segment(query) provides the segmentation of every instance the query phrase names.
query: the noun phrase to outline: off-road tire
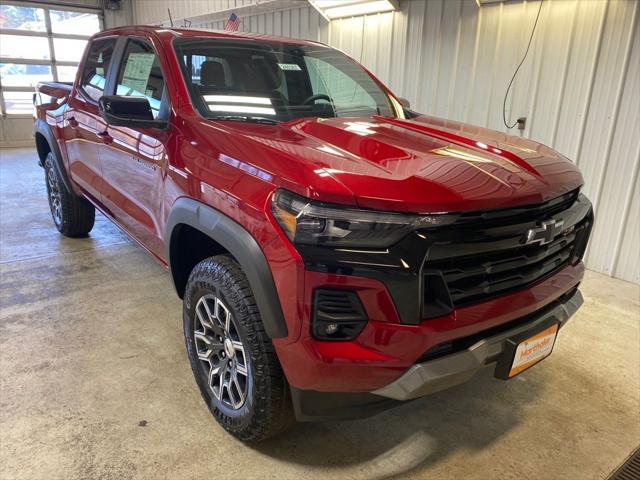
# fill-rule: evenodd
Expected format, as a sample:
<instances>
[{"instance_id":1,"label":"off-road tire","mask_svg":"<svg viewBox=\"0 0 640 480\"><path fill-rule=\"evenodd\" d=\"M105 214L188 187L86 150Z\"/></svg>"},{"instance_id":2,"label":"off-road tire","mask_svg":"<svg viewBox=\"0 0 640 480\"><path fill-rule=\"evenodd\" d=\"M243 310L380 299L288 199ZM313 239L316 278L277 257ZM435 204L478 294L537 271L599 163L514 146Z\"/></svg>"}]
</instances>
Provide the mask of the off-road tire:
<instances>
[{"instance_id":1,"label":"off-road tire","mask_svg":"<svg viewBox=\"0 0 640 480\"><path fill-rule=\"evenodd\" d=\"M85 236L92 230L95 220L95 207L85 199L78 196L68 190L60 178L55 165L56 160L51 151L47 156L44 165L46 186L48 199L53 221L58 231L62 234L68 237L74 237Z\"/></svg>"},{"instance_id":2,"label":"off-road tire","mask_svg":"<svg viewBox=\"0 0 640 480\"><path fill-rule=\"evenodd\" d=\"M236 261L229 256L221 255L203 260L195 266L189 277L183 303L183 315L185 342L189 360L201 394L214 417L223 428L243 442L257 442L278 434L294 423L294 419L289 387L287 383L273 345L265 330L252 292L245 275ZM196 314L197 302L214 297L220 299L232 316L234 327L248 359L247 393L241 407L233 410L214 394L213 387L208 386L212 379L207 374L213 367L198 357L199 347L194 339L195 329L204 330ZM218 396L223 397L220 393L224 389L218 388ZM240 363L238 353L236 364ZM202 304L199 308L202 316Z\"/></svg>"}]
</instances>

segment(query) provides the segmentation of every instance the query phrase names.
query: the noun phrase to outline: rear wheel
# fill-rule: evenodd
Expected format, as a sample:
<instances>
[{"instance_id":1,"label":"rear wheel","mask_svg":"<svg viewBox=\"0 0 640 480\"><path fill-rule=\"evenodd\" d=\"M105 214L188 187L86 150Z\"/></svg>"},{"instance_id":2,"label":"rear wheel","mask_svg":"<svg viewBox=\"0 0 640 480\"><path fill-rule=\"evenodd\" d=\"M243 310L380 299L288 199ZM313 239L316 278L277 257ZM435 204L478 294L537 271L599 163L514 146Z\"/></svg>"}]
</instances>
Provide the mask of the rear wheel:
<instances>
[{"instance_id":1,"label":"rear wheel","mask_svg":"<svg viewBox=\"0 0 640 480\"><path fill-rule=\"evenodd\" d=\"M93 227L95 219L95 210L94 206L84 199L67 190L64 184L59 177L55 164L55 159L52 153L49 153L45 161L44 165L46 184L49 204L53 221L59 232L66 236L72 237L83 236L89 233Z\"/></svg>"},{"instance_id":2,"label":"rear wheel","mask_svg":"<svg viewBox=\"0 0 640 480\"><path fill-rule=\"evenodd\" d=\"M201 393L211 412L222 427L242 441L252 442L263 440L280 432L294 421L288 386L271 341L265 332L253 295L246 278L239 265L228 256L215 256L200 262L191 273L185 293L183 311L185 340L190 363Z\"/></svg>"}]
</instances>

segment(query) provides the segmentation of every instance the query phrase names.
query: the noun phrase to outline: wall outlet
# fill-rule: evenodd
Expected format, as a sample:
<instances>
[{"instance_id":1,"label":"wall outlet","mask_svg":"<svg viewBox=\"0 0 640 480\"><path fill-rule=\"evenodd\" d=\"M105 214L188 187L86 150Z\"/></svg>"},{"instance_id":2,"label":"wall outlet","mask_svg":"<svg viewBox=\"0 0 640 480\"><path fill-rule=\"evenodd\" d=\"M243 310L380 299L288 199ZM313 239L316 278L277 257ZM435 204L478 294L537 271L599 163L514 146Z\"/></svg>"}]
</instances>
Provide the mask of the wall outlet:
<instances>
[{"instance_id":1,"label":"wall outlet","mask_svg":"<svg viewBox=\"0 0 640 480\"><path fill-rule=\"evenodd\" d=\"M517 119L517 126L518 130L524 130L526 126L527 117L521 117Z\"/></svg>"}]
</instances>

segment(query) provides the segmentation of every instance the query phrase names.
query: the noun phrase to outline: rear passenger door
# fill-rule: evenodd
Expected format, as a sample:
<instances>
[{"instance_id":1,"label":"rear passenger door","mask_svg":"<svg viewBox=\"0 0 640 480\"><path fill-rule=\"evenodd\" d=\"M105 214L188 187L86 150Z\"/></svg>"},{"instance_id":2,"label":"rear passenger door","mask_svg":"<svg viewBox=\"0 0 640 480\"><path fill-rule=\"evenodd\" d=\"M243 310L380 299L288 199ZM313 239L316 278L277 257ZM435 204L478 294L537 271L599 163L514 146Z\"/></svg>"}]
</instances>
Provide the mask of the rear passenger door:
<instances>
[{"instance_id":1,"label":"rear passenger door","mask_svg":"<svg viewBox=\"0 0 640 480\"><path fill-rule=\"evenodd\" d=\"M106 124L98 112L98 101L105 91L108 75L115 49L116 37L95 39L91 44L84 62L73 96L69 98L68 107L65 113L63 130L68 160L68 170L73 181L82 187L90 196L99 201L102 184L102 179L99 156L102 144L102 138L100 134L105 131Z\"/></svg>"},{"instance_id":2,"label":"rear passenger door","mask_svg":"<svg viewBox=\"0 0 640 480\"><path fill-rule=\"evenodd\" d=\"M161 212L167 161L166 149L167 131L152 128L138 129L108 125L106 129L107 137L101 153L101 164L103 180L102 189L102 201L118 222L149 250L160 258L164 256L161 222ZM115 94L123 96L145 96L149 102L155 118L169 118L169 102L164 76L157 53L151 43L142 38L128 38L115 73Z\"/></svg>"}]
</instances>

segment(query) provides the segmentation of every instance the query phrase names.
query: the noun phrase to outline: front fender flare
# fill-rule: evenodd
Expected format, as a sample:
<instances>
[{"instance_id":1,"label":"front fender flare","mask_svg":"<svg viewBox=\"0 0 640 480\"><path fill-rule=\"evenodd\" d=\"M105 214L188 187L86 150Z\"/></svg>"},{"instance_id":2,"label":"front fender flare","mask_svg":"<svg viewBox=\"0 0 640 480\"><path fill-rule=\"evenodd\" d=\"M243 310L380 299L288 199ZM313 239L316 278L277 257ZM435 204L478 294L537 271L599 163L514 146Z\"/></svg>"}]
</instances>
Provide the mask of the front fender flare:
<instances>
[{"instance_id":1,"label":"front fender flare","mask_svg":"<svg viewBox=\"0 0 640 480\"><path fill-rule=\"evenodd\" d=\"M275 284L267 261L259 245L250 233L239 224L217 210L193 199L181 198L174 203L169 216L165 234L166 256L176 290L181 298L184 293L179 291L176 281L175 272L171 262L172 250L172 240L176 227L182 224L192 227L211 238L225 249L237 260L244 272L251 288L267 334L272 338L282 338L287 336L288 332Z\"/></svg>"}]
</instances>

